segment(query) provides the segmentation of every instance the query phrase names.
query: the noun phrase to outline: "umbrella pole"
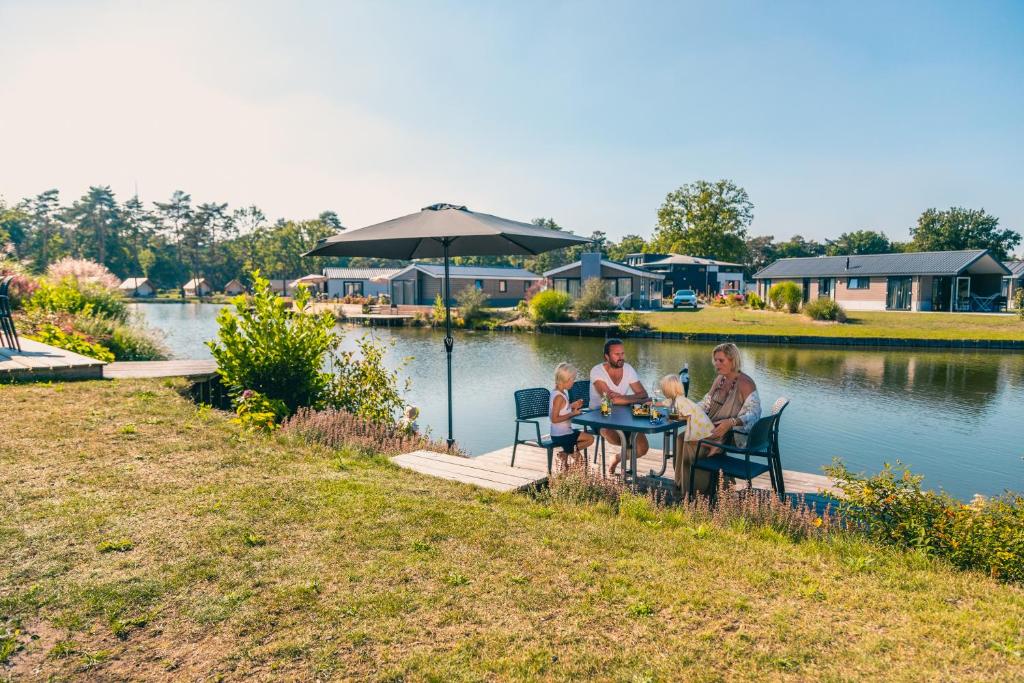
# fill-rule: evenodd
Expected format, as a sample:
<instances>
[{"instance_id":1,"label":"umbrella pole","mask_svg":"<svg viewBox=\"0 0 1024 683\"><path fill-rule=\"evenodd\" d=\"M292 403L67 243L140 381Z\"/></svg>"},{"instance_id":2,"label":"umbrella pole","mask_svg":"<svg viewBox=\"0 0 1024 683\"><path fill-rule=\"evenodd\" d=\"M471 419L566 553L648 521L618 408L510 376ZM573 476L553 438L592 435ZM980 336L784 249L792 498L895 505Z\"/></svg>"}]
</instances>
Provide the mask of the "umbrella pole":
<instances>
[{"instance_id":1,"label":"umbrella pole","mask_svg":"<svg viewBox=\"0 0 1024 683\"><path fill-rule=\"evenodd\" d=\"M444 340L447 362L447 396L448 418L448 434L447 441L448 449L451 450L454 444L453 431L452 380L452 355L454 340L452 334L450 303L449 245L450 239L442 240L444 250L444 294L446 314L446 335Z\"/></svg>"}]
</instances>

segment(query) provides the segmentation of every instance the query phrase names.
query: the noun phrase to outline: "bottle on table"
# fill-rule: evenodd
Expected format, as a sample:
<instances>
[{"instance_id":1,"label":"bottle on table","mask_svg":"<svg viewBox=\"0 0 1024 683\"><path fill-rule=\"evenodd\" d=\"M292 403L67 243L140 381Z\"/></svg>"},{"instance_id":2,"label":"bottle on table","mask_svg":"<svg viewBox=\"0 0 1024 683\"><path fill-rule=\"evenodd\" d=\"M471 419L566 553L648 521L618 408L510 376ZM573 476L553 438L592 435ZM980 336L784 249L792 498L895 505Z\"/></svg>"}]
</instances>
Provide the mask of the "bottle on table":
<instances>
[{"instance_id":1,"label":"bottle on table","mask_svg":"<svg viewBox=\"0 0 1024 683\"><path fill-rule=\"evenodd\" d=\"M611 411L611 403L607 395L608 394L603 394L601 399L600 410L602 415L605 416L609 415Z\"/></svg>"}]
</instances>

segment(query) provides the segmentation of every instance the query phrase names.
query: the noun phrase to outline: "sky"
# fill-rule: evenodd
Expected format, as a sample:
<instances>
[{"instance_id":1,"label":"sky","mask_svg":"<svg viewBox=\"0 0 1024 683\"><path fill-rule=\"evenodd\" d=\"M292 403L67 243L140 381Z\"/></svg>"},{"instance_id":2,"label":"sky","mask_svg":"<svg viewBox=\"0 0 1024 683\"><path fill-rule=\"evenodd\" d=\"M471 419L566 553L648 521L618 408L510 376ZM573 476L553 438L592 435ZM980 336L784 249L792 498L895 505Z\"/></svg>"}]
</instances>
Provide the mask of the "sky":
<instances>
[{"instance_id":1,"label":"sky","mask_svg":"<svg viewBox=\"0 0 1024 683\"><path fill-rule=\"evenodd\" d=\"M666 193L694 180L728 178L746 189L755 207L750 234L825 238L867 227L904 240L920 212L929 207L981 207L1024 233L1024 2L426 2L63 2L0 0L0 196L9 202L56 187L68 204L92 185L110 185L119 197L163 202L178 188L195 200L259 205L269 217L308 218L333 209L348 227L362 227L444 201L522 221L547 216L580 235L603 229L615 241L629 233L650 237Z\"/></svg>"}]
</instances>

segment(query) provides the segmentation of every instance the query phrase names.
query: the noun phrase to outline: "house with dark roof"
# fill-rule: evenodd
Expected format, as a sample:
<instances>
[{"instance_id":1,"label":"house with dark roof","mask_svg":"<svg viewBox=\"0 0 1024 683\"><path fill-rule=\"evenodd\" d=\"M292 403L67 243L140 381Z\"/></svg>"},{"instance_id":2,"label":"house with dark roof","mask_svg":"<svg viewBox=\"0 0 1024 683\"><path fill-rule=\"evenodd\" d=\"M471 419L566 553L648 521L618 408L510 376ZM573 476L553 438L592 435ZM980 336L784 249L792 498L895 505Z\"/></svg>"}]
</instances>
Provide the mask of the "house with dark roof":
<instances>
[{"instance_id":1,"label":"house with dark roof","mask_svg":"<svg viewBox=\"0 0 1024 683\"><path fill-rule=\"evenodd\" d=\"M992 311L1005 309L1004 278L1011 276L1010 270L987 250L897 253L869 255L793 258L776 261L754 275L759 294L765 297L772 285L785 281L795 282L802 289L804 302L819 298L832 298L848 310L957 311Z\"/></svg>"},{"instance_id":2,"label":"house with dark roof","mask_svg":"<svg viewBox=\"0 0 1024 683\"><path fill-rule=\"evenodd\" d=\"M456 300L460 292L470 286L483 291L489 299L489 305L501 307L518 305L532 285L541 280L540 276L525 269L508 267L450 266L450 286L451 304L456 305ZM438 295L443 293L444 265L413 263L390 276L391 302L396 305L432 305Z\"/></svg>"},{"instance_id":3,"label":"house with dark roof","mask_svg":"<svg viewBox=\"0 0 1024 683\"><path fill-rule=\"evenodd\" d=\"M359 268L325 267L321 273L327 278L324 290L329 298L338 298L349 296L369 297L371 296L390 295L390 278L401 270L400 268Z\"/></svg>"},{"instance_id":4,"label":"house with dark roof","mask_svg":"<svg viewBox=\"0 0 1024 683\"><path fill-rule=\"evenodd\" d=\"M545 272L543 276L551 280L553 290L566 292L575 298L580 295L584 283L593 278L599 278L605 282L608 292L623 308L638 309L660 308L662 299L664 275L602 258L600 253L586 253L581 255L581 260Z\"/></svg>"},{"instance_id":5,"label":"house with dark roof","mask_svg":"<svg viewBox=\"0 0 1024 683\"><path fill-rule=\"evenodd\" d=\"M1004 279L1003 293L1006 298L1007 304L1007 308L1015 308L1014 303L1017 292L1024 290L1024 260L1010 260L1003 264L1010 272L1010 276Z\"/></svg>"}]
</instances>

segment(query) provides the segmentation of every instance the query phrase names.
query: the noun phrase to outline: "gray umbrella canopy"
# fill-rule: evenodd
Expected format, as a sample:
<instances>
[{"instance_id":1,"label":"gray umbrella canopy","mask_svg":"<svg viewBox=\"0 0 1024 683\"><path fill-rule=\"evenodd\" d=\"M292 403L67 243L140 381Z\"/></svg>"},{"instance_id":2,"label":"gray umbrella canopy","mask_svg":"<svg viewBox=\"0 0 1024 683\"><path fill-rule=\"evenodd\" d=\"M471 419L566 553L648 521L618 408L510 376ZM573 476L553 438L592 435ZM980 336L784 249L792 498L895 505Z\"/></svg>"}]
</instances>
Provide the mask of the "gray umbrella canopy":
<instances>
[{"instance_id":1,"label":"gray umbrella canopy","mask_svg":"<svg viewBox=\"0 0 1024 683\"><path fill-rule=\"evenodd\" d=\"M452 406L452 353L454 342L451 331L449 256L533 255L556 249L587 243L592 240L559 231L468 210L464 205L436 204L412 214L321 240L306 256L359 256L407 260L442 257L444 261L444 295L446 310L446 335L444 341L447 360L448 420L448 447L454 446Z\"/></svg>"},{"instance_id":2,"label":"gray umbrella canopy","mask_svg":"<svg viewBox=\"0 0 1024 683\"><path fill-rule=\"evenodd\" d=\"M463 206L447 204L436 204L415 213L321 240L306 256L356 256L399 259L406 260L444 257L446 241L449 256L519 255L533 255L552 250L589 242L591 240L567 233L469 210Z\"/></svg>"}]
</instances>

